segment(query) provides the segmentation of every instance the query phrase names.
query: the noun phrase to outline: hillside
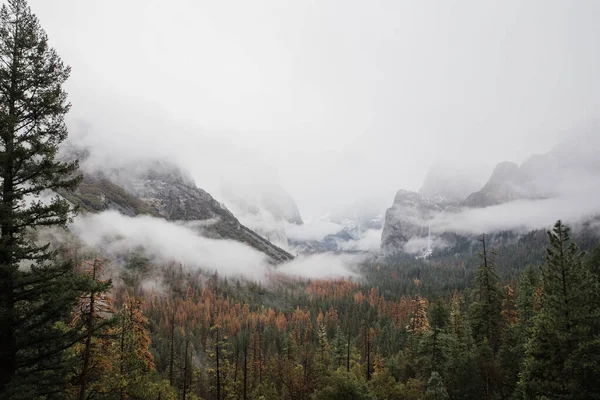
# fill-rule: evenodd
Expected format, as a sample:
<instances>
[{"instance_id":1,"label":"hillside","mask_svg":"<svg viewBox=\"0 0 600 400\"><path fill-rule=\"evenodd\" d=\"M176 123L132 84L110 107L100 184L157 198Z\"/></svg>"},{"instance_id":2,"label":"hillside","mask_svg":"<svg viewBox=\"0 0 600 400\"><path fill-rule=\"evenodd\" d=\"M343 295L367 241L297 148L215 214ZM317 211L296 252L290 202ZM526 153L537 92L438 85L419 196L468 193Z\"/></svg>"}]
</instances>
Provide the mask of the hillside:
<instances>
[{"instance_id":1,"label":"hillside","mask_svg":"<svg viewBox=\"0 0 600 400\"><path fill-rule=\"evenodd\" d=\"M235 216L208 193L197 187L193 181L175 165L164 161L147 161L133 166L103 171L84 172L82 184L73 192L60 191L62 195L85 212L99 212L107 210L115 210L127 216L147 215L164 218L169 221L199 221L204 223L197 227L198 234L209 238L231 240L243 243L267 255L273 263L277 263L292 260L292 256L242 224Z\"/></svg>"}]
</instances>

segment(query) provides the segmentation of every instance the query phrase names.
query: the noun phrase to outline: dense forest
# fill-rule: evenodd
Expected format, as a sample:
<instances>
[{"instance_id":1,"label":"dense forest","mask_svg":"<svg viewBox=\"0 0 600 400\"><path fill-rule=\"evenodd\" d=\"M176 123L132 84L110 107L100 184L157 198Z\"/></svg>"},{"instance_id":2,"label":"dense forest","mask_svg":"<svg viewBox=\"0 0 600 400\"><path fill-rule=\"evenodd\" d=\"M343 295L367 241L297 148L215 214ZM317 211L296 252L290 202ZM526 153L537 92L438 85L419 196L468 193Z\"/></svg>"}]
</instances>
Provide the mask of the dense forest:
<instances>
[{"instance_id":1,"label":"dense forest","mask_svg":"<svg viewBox=\"0 0 600 400\"><path fill-rule=\"evenodd\" d=\"M335 280L297 280L275 272L264 282L251 282L219 277L217 273L186 269L177 263L156 265L144 255L143 248L130 252L119 269L97 254L81 250L73 242L56 249L56 259L69 261L70 268L44 282L48 292L44 302L72 301L67 309L62 307L39 335L69 338L73 341L52 357L24 363L7 387L14 398L26 398L236 399L421 399L592 398L600 394L598 375L600 351L598 339L600 248L585 256L569 239L568 229L559 221L548 235L546 260L543 264L522 268L518 279L499 279L507 270L497 263L498 256L481 241L480 266L466 274L461 266L399 262L362 265L359 278ZM28 346L25 353L38 354L51 342ZM451 290L447 280L463 275L462 283ZM56 288L72 288L71 294Z\"/></svg>"},{"instance_id":2,"label":"dense forest","mask_svg":"<svg viewBox=\"0 0 600 400\"><path fill-rule=\"evenodd\" d=\"M580 235L571 240L569 228L559 220L547 234L530 233L518 247L497 246L486 234L468 245L477 249L462 258L448 252L425 261L408 258L364 263L353 278L331 280L293 279L275 269L262 282L221 277L215 272L188 268L178 263L161 264L148 257L143 248L132 250L120 261L83 247L75 238L53 242L41 233L49 228L64 229L75 213L67 193L80 183L77 162L58 159L59 145L68 137L64 117L70 107L62 87L70 72L47 42L47 37L24 0L9 0L0 10L0 178L2 182L0 214L0 399L217 399L600 399L600 249L592 239ZM47 193L65 193L46 201ZM583 253L575 242L592 251Z\"/></svg>"}]
</instances>

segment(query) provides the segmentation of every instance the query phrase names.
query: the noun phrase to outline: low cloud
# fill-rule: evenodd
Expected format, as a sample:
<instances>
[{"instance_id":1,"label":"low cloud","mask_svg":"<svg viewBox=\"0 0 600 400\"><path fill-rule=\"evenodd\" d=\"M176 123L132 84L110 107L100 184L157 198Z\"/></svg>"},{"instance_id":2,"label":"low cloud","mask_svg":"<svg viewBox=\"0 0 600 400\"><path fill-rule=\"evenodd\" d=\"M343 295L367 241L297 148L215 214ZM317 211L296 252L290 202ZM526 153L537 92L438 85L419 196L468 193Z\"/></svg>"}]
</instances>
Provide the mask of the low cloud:
<instances>
[{"instance_id":1,"label":"low cloud","mask_svg":"<svg viewBox=\"0 0 600 400\"><path fill-rule=\"evenodd\" d=\"M252 280L263 280L276 269L278 273L305 278L333 278L359 276L354 270L361 258L344 255L322 254L298 258L290 262L274 267L269 264L266 255L244 244L228 240L217 240L199 236L196 229L197 222L176 223L157 218L146 216L128 217L113 211L106 211L98 214L87 214L78 217L70 227L71 231L86 245L108 256L115 256L143 247L149 256L159 262L179 262L188 268L199 268L210 272L217 271L224 276L241 277Z\"/></svg>"},{"instance_id":2,"label":"low cloud","mask_svg":"<svg viewBox=\"0 0 600 400\"><path fill-rule=\"evenodd\" d=\"M381 243L382 229L369 229L361 233L361 237L357 239L344 242L340 242L340 249L346 251L358 251L363 252L378 253L381 247Z\"/></svg>"},{"instance_id":3,"label":"low cloud","mask_svg":"<svg viewBox=\"0 0 600 400\"><path fill-rule=\"evenodd\" d=\"M108 254L118 254L134 248L143 247L147 253L161 262L173 261L182 263L186 266L194 268L201 268L211 271L216 270L225 275L234 276L240 276L250 279L263 279L267 272L267 260L265 255L249 247L237 242L224 240L217 240L198 236L191 226L186 226L147 216L129 217L120 214L114 211L108 211L98 214L87 214L77 218L71 226L74 233L88 246Z\"/></svg>"},{"instance_id":4,"label":"low cloud","mask_svg":"<svg viewBox=\"0 0 600 400\"><path fill-rule=\"evenodd\" d=\"M357 277L360 275L356 271L357 267L364 258L354 255L336 255L329 253L323 253L307 256L301 256L292 261L282 265L278 268L278 272L288 275L301 278L311 278L332 279L348 277Z\"/></svg>"},{"instance_id":5,"label":"low cloud","mask_svg":"<svg viewBox=\"0 0 600 400\"><path fill-rule=\"evenodd\" d=\"M507 230L512 230L525 232L530 230L550 227L558 218L569 224L575 224L600 214L600 204L597 200L600 192L593 190L562 196L557 198L534 200L521 200L489 207L473 209L465 209L456 213L443 212L435 215L431 222L431 230L436 233L453 232L464 234L472 234L489 233Z\"/></svg>"},{"instance_id":6,"label":"low cloud","mask_svg":"<svg viewBox=\"0 0 600 400\"><path fill-rule=\"evenodd\" d=\"M285 226L286 233L288 238L293 241L310 241L314 240L319 241L325 238L326 236L340 232L345 226L333 222L322 220L309 222L301 225L286 223Z\"/></svg>"},{"instance_id":7,"label":"low cloud","mask_svg":"<svg viewBox=\"0 0 600 400\"><path fill-rule=\"evenodd\" d=\"M448 243L441 238L433 237L429 239L425 237L412 237L404 246L404 251L410 254L424 254L428 249L429 246L431 250L439 250L448 247Z\"/></svg>"}]
</instances>

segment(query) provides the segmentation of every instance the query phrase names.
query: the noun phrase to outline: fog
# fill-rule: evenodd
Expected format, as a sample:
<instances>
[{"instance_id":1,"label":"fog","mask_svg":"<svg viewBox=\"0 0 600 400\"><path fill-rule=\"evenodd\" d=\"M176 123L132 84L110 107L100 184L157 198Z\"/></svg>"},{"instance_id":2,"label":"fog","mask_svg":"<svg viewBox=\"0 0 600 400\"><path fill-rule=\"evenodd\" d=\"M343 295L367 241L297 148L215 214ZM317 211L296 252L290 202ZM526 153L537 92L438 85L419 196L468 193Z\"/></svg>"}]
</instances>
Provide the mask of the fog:
<instances>
[{"instance_id":1,"label":"fog","mask_svg":"<svg viewBox=\"0 0 600 400\"><path fill-rule=\"evenodd\" d=\"M338 210L362 197L387 197L390 204L397 189L418 190L429 165L438 160L490 171L498 161L523 162L531 153L547 151L577 126L596 116L600 103L598 39L600 2L567 0L430 2L352 1L284 2L278 0L253 2L233 1L141 0L89 2L77 0L29 0L49 36L51 44L74 70L67 86L73 106L69 119L71 135L93 146L100 162L109 163L151 155L167 156L190 170L198 185L218 197L222 183L276 181L289 191L307 220Z\"/></svg>"},{"instance_id":2,"label":"fog","mask_svg":"<svg viewBox=\"0 0 600 400\"><path fill-rule=\"evenodd\" d=\"M299 257L292 261L281 266L278 270L283 273L300 278L326 278L330 279L337 278L350 278L359 276L356 271L356 267L362 260L361 256L348 255L316 254L316 255Z\"/></svg>"},{"instance_id":3,"label":"fog","mask_svg":"<svg viewBox=\"0 0 600 400\"><path fill-rule=\"evenodd\" d=\"M600 196L600 159L597 155L600 148L600 129L598 123L592 123L586 126L581 126L565 141L560 143L550 152L533 156L521 164L515 176L505 177L499 181L505 186L498 186L491 190L516 193L520 198L500 204L484 207L451 206L439 211L422 214L414 213L411 207L392 208L389 212L399 220L422 228L431 232L431 237L429 243L426 237L414 237L405 244L404 250L410 253L421 253L429 246L434 249L447 247L448 243L439 237L442 233L449 232L467 235L477 235L511 230L522 233L537 229L548 229L559 219L576 229L591 221L591 227L597 227L600 213L600 204L597 200ZM492 177L487 185L497 184Z\"/></svg>"},{"instance_id":4,"label":"fog","mask_svg":"<svg viewBox=\"0 0 600 400\"><path fill-rule=\"evenodd\" d=\"M531 230L551 227L558 218L571 225L579 224L586 221L586 218L597 216L600 211L600 206L597 201L600 191L596 191L574 195L570 194L556 198L537 200L520 200L500 205L477 209L466 209L457 213L441 213L435 216L430 225L433 233L450 232L469 234L477 234L511 230L522 232L527 232Z\"/></svg>"},{"instance_id":5,"label":"fog","mask_svg":"<svg viewBox=\"0 0 600 400\"><path fill-rule=\"evenodd\" d=\"M210 272L215 270L224 275L231 276L242 276L249 279L264 279L267 272L267 260L264 254L237 242L204 238L197 235L191 227L147 216L127 217L112 210L98 214L88 214L78 217L72 225L72 230L87 246L102 250L105 255L116 255L141 247L159 262L165 263L171 261L178 262L189 268L202 268Z\"/></svg>"},{"instance_id":6,"label":"fog","mask_svg":"<svg viewBox=\"0 0 600 400\"><path fill-rule=\"evenodd\" d=\"M568 143L583 130L591 137L597 136L600 104L599 2L562 0L429 2L326 0L317 2L265 1L111 0L88 2L77 0L29 0L53 46L73 71L66 88L73 106L68 118L71 143L91 151L81 168L87 171L134 165L148 159L166 159L186 169L197 185L228 206L243 223L293 253L291 242L319 241L348 227L347 221L361 217L371 221L383 215L399 189L418 190L432 165L447 172L424 190L435 194L437 184L449 181L460 171L461 182L454 194L486 181L497 162L524 162L533 154L543 154L558 146L555 156L574 160L594 158L600 148L598 139L571 148ZM190 225L146 217L129 218L113 212L78 217L72 228L88 246L101 248L109 254L142 245L158 259L259 280L273 272L264 255L242 244L199 237ZM535 171L540 196L490 207L437 213L430 220L413 222L432 228L434 247L447 245L436 237L445 231L472 234L510 229L522 231L548 226L560 218L574 223L599 212L598 169L589 170L585 162L561 173L553 169ZM279 268L280 272L301 276L350 276L360 258L329 255L301 257ZM288 223L249 204L233 204L231 198L261 199L269 190L281 187L295 200L305 224ZM368 226L351 239L340 243L340 251L377 252L381 236L380 227ZM420 237L406 244L408 252L427 245Z\"/></svg>"},{"instance_id":7,"label":"fog","mask_svg":"<svg viewBox=\"0 0 600 400\"><path fill-rule=\"evenodd\" d=\"M78 216L69 227L80 239L84 245L102 252L103 256L114 259L135 249L143 248L145 252L154 262L163 264L171 262L179 263L185 268L193 270L199 268L209 273L216 271L222 276L237 277L257 281L266 281L271 274L283 274L301 278L334 278L358 276L354 268L361 259L354 256L325 254L301 257L285 264L274 266L270 264L264 254L238 242L212 239L199 236L194 228L196 223L174 222L147 216L127 217L115 211L107 211L97 214L86 214Z\"/></svg>"}]
</instances>

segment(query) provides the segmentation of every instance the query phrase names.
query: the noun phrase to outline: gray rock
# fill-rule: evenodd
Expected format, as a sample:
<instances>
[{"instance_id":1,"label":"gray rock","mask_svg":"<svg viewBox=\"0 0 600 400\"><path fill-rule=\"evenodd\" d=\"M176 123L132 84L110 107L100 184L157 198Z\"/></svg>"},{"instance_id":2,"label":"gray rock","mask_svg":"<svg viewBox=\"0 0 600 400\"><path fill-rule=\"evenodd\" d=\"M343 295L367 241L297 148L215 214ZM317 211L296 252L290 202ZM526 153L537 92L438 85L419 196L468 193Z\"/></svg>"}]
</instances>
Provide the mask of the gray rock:
<instances>
[{"instance_id":1,"label":"gray rock","mask_svg":"<svg viewBox=\"0 0 600 400\"><path fill-rule=\"evenodd\" d=\"M382 236L381 249L382 255L389 256L404 252L404 247L408 241L416 237L421 238L427 237L428 233L428 222L437 212L448 210L454 210L458 208L458 203L450 199L445 198L441 196L433 199L422 196L418 193L405 190L399 190L396 195L392 207L386 211Z\"/></svg>"},{"instance_id":2,"label":"gray rock","mask_svg":"<svg viewBox=\"0 0 600 400\"><path fill-rule=\"evenodd\" d=\"M274 264L294 259L292 255L273 244L245 226L226 208L205 191L197 187L191 177L172 163L154 160L95 172L88 171L84 176L85 196L80 192L70 193L71 201L78 203L93 195L92 207L86 209L97 212L107 209L113 209L130 216L145 214L162 217L171 221L183 221L198 222L194 225L199 234L211 238L232 240L244 243L266 254Z\"/></svg>"}]
</instances>

